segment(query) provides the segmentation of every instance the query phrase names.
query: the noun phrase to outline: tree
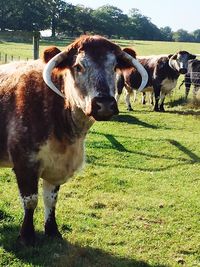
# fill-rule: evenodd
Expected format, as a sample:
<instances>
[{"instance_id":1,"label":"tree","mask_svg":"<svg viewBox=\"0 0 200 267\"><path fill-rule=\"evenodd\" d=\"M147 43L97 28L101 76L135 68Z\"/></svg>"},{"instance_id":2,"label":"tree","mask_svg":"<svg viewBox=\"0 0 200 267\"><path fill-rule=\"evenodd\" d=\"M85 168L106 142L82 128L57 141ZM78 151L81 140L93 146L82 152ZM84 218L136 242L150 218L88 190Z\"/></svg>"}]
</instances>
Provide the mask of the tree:
<instances>
[{"instance_id":1,"label":"tree","mask_svg":"<svg viewBox=\"0 0 200 267\"><path fill-rule=\"evenodd\" d=\"M68 6L66 2L62 0L44 0L47 2L46 9L48 13L47 20L48 24L49 24L52 31L52 37L55 37L57 28L58 28L62 20L61 19L61 18L65 12Z\"/></svg>"},{"instance_id":2,"label":"tree","mask_svg":"<svg viewBox=\"0 0 200 267\"><path fill-rule=\"evenodd\" d=\"M193 34L195 42L200 42L200 29L198 29L194 31Z\"/></svg>"},{"instance_id":3,"label":"tree","mask_svg":"<svg viewBox=\"0 0 200 267\"><path fill-rule=\"evenodd\" d=\"M110 37L113 35L119 36L122 32L123 26L123 24L126 20L127 16L123 14L122 10L119 9L119 8L109 5L105 5L101 7L100 7L93 12L93 17L95 17L95 21L96 27L95 31L99 33L100 34L104 34Z\"/></svg>"},{"instance_id":4,"label":"tree","mask_svg":"<svg viewBox=\"0 0 200 267\"><path fill-rule=\"evenodd\" d=\"M161 34L159 29L152 23L151 22L150 18L147 17L142 15L139 11L138 9L131 9L129 12L129 33L134 39L153 40L158 40L161 38Z\"/></svg>"},{"instance_id":5,"label":"tree","mask_svg":"<svg viewBox=\"0 0 200 267\"><path fill-rule=\"evenodd\" d=\"M82 5L77 5L75 9L76 17L74 23L76 23L77 32L80 34L82 33L85 34L88 32L92 32L94 29L94 19L92 15L93 9L89 8L86 8Z\"/></svg>"},{"instance_id":6,"label":"tree","mask_svg":"<svg viewBox=\"0 0 200 267\"><path fill-rule=\"evenodd\" d=\"M6 29L7 29L11 28L12 22L12 18L14 11L14 1L1 0L0 11L0 30L3 31Z\"/></svg>"},{"instance_id":7,"label":"tree","mask_svg":"<svg viewBox=\"0 0 200 267\"><path fill-rule=\"evenodd\" d=\"M173 34L172 30L169 26L165 26L167 27L160 28L161 36L162 40L165 41L172 41L172 38Z\"/></svg>"},{"instance_id":8,"label":"tree","mask_svg":"<svg viewBox=\"0 0 200 267\"><path fill-rule=\"evenodd\" d=\"M32 31L36 30L37 31L46 29L48 25L46 19L48 15L47 8L46 9L47 1L45 0L15 0L16 4L15 9L15 14L13 18L13 23L12 28L16 30L23 30Z\"/></svg>"},{"instance_id":9,"label":"tree","mask_svg":"<svg viewBox=\"0 0 200 267\"><path fill-rule=\"evenodd\" d=\"M190 42L194 41L194 37L185 30L181 29L179 29L179 30L173 33L173 40L179 42Z\"/></svg>"}]
</instances>

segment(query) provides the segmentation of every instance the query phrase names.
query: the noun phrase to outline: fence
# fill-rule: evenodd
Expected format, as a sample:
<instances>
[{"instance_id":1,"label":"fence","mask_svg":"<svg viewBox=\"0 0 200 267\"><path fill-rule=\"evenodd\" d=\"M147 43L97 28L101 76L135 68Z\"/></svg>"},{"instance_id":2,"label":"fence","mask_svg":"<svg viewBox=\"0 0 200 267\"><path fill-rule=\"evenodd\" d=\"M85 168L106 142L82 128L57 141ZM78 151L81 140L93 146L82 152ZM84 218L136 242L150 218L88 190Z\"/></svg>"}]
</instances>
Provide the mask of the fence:
<instances>
[{"instance_id":1,"label":"fence","mask_svg":"<svg viewBox=\"0 0 200 267\"><path fill-rule=\"evenodd\" d=\"M39 45L40 33L38 32L34 32L32 33L28 33L29 39L31 36L32 40L32 46L31 48L29 47L28 50L31 49L32 52L32 56L29 53L28 58L26 54L27 54L26 52L24 56L23 54L23 58L20 56L16 55L16 49L20 49L20 52L22 49L26 49L27 51L27 46L29 46L31 46L27 43L23 43L22 47L16 44L16 48L10 50L11 52L9 55L7 52L8 50L5 50L3 53L0 49L0 64L8 63L9 62L13 61L26 60L30 60L28 59L33 57L35 59L39 58ZM4 42L5 41L3 41L5 37L9 37L10 32L6 32L6 33L3 34L2 32L0 35L0 44ZM24 34L26 38L27 38L27 34ZM12 52L12 50L14 55L11 54ZM13 43L13 41L14 39L11 39ZM23 37L23 35L20 36ZM10 41L9 38L8 40ZM9 46L10 48L10 43ZM14 38L14 36L12 37ZM7 36L4 36L5 35Z\"/></svg>"},{"instance_id":2,"label":"fence","mask_svg":"<svg viewBox=\"0 0 200 267\"><path fill-rule=\"evenodd\" d=\"M0 52L0 64L3 64L8 63L14 61L27 60L28 62L29 58L22 58L19 56L15 56L2 52Z\"/></svg>"}]
</instances>

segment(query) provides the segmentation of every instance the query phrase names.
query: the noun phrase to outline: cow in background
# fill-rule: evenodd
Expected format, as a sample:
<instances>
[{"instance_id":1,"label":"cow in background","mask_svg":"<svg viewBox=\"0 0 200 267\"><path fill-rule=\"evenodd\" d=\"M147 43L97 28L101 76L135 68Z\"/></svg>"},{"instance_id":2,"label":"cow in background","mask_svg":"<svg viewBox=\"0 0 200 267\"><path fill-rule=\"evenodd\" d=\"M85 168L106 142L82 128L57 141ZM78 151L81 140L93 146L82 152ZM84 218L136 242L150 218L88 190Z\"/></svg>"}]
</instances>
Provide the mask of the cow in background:
<instances>
[{"instance_id":1,"label":"cow in background","mask_svg":"<svg viewBox=\"0 0 200 267\"><path fill-rule=\"evenodd\" d=\"M148 56L136 57L139 61L145 68L148 74L148 81L143 91L153 91L155 99L154 110L164 112L164 102L165 96L171 92L176 86L180 74L186 74L188 70L188 61L197 57L186 51L180 51L176 53L168 55L162 55ZM137 70L132 67L129 68L118 72L117 76L116 85L116 100L118 101L119 97L122 92L123 87L127 88L126 89L126 104L128 110L132 110L130 101L130 97L133 91L138 89L141 79L139 74ZM132 52L130 48L123 49L132 56L135 57L135 53Z\"/></svg>"},{"instance_id":2,"label":"cow in background","mask_svg":"<svg viewBox=\"0 0 200 267\"><path fill-rule=\"evenodd\" d=\"M199 92L200 86L200 60L195 59L193 60L189 60L188 65L188 71L185 75L185 77L183 81L179 87L180 88L184 83L185 85L185 98L187 101L189 93L191 85L193 85L193 98L195 99L198 92Z\"/></svg>"}]
</instances>

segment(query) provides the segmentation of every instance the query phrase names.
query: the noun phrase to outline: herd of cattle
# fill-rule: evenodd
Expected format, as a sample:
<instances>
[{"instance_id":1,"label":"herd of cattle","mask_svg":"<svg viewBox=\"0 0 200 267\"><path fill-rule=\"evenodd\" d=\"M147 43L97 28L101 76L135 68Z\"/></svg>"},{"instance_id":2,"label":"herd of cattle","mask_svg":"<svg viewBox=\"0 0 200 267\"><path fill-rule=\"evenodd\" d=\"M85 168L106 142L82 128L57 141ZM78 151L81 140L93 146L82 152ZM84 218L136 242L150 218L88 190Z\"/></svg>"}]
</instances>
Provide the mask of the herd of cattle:
<instances>
[{"instance_id":1,"label":"herd of cattle","mask_svg":"<svg viewBox=\"0 0 200 267\"><path fill-rule=\"evenodd\" d=\"M193 94L194 98L200 90L200 61L196 59L196 55L191 54L186 51L180 51L174 54L166 55L147 56L137 57L138 60L146 70L148 74L148 81L144 89L142 90L143 94L143 98L142 103L145 104L145 92L151 92L151 102L153 105L153 95L155 99L154 111L164 112L164 100L166 95L171 93L172 90L176 87L178 79L181 74L185 74L185 79L183 82L186 88L185 97L187 99L191 84L194 84ZM141 80L141 78L138 72L135 68L131 67L131 68L119 70L117 74L116 83L116 100L118 101L124 87L126 90L126 97L125 97L127 108L129 111L133 110L131 106L130 99L131 94L135 91L137 91ZM124 51L125 51L134 57L136 57L135 51L129 48L125 48Z\"/></svg>"},{"instance_id":2,"label":"herd of cattle","mask_svg":"<svg viewBox=\"0 0 200 267\"><path fill-rule=\"evenodd\" d=\"M0 65L0 158L1 166L11 166L15 173L24 210L24 217L18 240L25 245L33 245L35 240L35 233L33 221L33 216L38 200L38 179L43 177L43 196L45 211L45 234L54 237L61 237L55 218L55 211L59 187L81 167L84 161L84 140L89 129L95 121L109 120L112 116L118 114L117 100L124 86L126 90L126 100L128 109L131 109L130 94L133 90L144 92L152 89L155 96L154 111L164 111L164 98L176 85L179 75L184 73L189 80L196 84L196 79L193 75L193 68L197 73L195 56L186 51L180 51L173 55L163 56L136 57L136 53L131 49L122 49L112 42L100 36L82 36L71 44L62 52L57 47L50 47L44 51L42 60L12 63ZM190 72L188 73L188 63Z\"/></svg>"}]
</instances>

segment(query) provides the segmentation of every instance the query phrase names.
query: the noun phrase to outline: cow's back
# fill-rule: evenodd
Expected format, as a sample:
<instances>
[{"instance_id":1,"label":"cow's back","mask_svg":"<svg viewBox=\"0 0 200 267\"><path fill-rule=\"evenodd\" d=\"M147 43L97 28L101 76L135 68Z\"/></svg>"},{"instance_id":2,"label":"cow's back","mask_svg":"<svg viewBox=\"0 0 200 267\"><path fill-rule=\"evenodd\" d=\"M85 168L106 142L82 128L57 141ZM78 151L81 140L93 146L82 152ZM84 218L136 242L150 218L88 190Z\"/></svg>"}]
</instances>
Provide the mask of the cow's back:
<instances>
[{"instance_id":1,"label":"cow's back","mask_svg":"<svg viewBox=\"0 0 200 267\"><path fill-rule=\"evenodd\" d=\"M23 146L25 151L29 146L30 151L36 149L36 144L38 145L47 138L51 127L50 123L53 112L52 109L54 99L53 94L46 86L42 78L43 63L39 60L35 61L25 62L16 62L0 66L0 160L3 164L5 166L8 159L9 150L16 148L17 144L21 146L19 149L23 154Z\"/></svg>"}]
</instances>

